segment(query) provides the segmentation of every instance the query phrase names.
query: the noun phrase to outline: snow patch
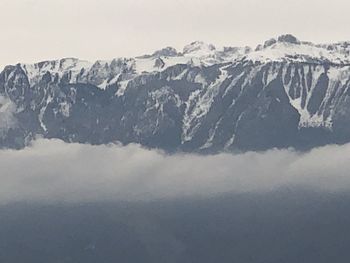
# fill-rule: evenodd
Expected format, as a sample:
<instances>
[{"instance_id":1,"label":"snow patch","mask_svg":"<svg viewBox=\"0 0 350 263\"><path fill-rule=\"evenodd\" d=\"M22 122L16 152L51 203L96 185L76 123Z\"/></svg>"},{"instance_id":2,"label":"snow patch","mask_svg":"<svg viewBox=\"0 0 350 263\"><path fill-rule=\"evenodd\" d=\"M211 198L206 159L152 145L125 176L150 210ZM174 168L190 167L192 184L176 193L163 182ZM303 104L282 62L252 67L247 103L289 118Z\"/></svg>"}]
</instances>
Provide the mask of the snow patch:
<instances>
[{"instance_id":1,"label":"snow patch","mask_svg":"<svg viewBox=\"0 0 350 263\"><path fill-rule=\"evenodd\" d=\"M200 126L200 119L208 113L215 97L218 93L220 89L222 82L226 79L228 75L227 71L222 68L220 70L220 74L216 80L206 88L203 94L200 93L200 91L192 93L187 104L187 108L185 114L183 122L183 133L182 138L183 142L191 140L194 134ZM196 103L192 106L192 102Z\"/></svg>"},{"instance_id":2,"label":"snow patch","mask_svg":"<svg viewBox=\"0 0 350 263\"><path fill-rule=\"evenodd\" d=\"M16 106L9 98L2 96L0 96L0 136L4 136L4 132L5 133L11 128L15 127L17 123L17 121L14 114L15 114L17 110Z\"/></svg>"}]
</instances>

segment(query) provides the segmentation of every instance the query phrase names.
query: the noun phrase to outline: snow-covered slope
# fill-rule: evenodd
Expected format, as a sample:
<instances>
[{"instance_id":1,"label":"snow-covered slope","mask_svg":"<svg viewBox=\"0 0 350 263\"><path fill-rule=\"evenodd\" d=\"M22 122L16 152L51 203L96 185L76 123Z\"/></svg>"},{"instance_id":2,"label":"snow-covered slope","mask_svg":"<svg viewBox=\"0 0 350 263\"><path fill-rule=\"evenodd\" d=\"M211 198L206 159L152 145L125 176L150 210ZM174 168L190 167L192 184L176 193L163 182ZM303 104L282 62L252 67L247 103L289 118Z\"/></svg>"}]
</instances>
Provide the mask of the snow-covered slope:
<instances>
[{"instance_id":1,"label":"snow-covered slope","mask_svg":"<svg viewBox=\"0 0 350 263\"><path fill-rule=\"evenodd\" d=\"M110 84L115 83L115 78L118 74L127 73L131 76L139 75L143 73L159 72L169 67L179 64L190 64L193 66L209 66L221 63L230 62L237 60L245 60L263 63L288 61L309 63L313 62L341 64L350 64L350 42L343 42L332 44L315 44L308 42L302 42L290 35L284 35L275 39L271 39L260 45L254 50L248 47L225 47L218 49L213 45L198 41L192 42L184 47L182 53L171 47L167 47L160 50L156 51L151 55L146 55L134 58L118 58L107 61L100 60L93 62L71 58L67 58L51 61L45 61L33 64L23 64L22 67L26 73L31 84L36 83L48 72L60 79L64 78L68 83L91 83L99 87L104 88Z\"/></svg>"},{"instance_id":2,"label":"snow-covered slope","mask_svg":"<svg viewBox=\"0 0 350 263\"><path fill-rule=\"evenodd\" d=\"M159 72L169 67L179 64L189 64L195 66L199 66L203 65L207 66L225 62L230 62L252 50L247 47L243 48L237 47L226 47L221 50L217 50L215 46L199 41L197 41L185 46L182 53L177 52L175 48L169 47L156 51L151 55L145 55L134 58L117 58L107 61L100 60L93 62L82 60L75 58L67 58L50 61L45 61L33 64L22 64L21 66L26 73L31 84L37 83L48 72L52 75L71 83L91 83L99 87L104 88L110 84L116 83L114 78L119 74L126 73L133 76L139 75L143 73Z\"/></svg>"},{"instance_id":3,"label":"snow-covered slope","mask_svg":"<svg viewBox=\"0 0 350 263\"><path fill-rule=\"evenodd\" d=\"M346 43L339 43L331 45L318 45L308 42L302 42L290 35L285 35L275 39L271 39L265 42L264 45L259 45L254 52L251 52L243 58L249 60L256 62L256 61L264 63L273 61L277 61L310 62L308 63L317 62L323 63L327 62L337 64L346 64L350 63L350 59L349 52L350 48Z\"/></svg>"}]
</instances>

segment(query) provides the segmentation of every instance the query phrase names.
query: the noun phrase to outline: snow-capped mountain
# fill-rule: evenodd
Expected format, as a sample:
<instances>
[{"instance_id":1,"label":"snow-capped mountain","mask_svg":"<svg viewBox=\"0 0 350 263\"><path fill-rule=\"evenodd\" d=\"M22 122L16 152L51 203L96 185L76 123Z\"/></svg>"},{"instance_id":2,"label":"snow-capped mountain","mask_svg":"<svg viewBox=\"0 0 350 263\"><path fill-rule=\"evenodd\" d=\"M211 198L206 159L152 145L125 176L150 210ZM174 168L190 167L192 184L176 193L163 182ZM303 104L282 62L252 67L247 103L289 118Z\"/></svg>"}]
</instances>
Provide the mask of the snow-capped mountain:
<instances>
[{"instance_id":1,"label":"snow-capped mountain","mask_svg":"<svg viewBox=\"0 0 350 263\"><path fill-rule=\"evenodd\" d=\"M323 63L344 64L348 64L350 61L349 53L350 49L345 43L338 43L331 45L318 45L308 42L302 42L290 35L285 35L275 39L273 38L265 42L264 45L259 45L254 52L249 53L246 57L246 60L263 62L276 61L291 61L298 62Z\"/></svg>"},{"instance_id":2,"label":"snow-capped mountain","mask_svg":"<svg viewBox=\"0 0 350 263\"><path fill-rule=\"evenodd\" d=\"M187 151L210 152L244 150L262 150L272 148L294 147L298 149L305 149L329 143L344 143L350 141L349 87L350 83L350 42L330 44L317 44L301 41L289 34L268 40L254 49L247 47L228 47L220 48L198 41L186 45L181 52L170 46L152 53L134 58L118 58L107 61L90 62L72 58L29 64L20 64L5 67L0 76L0 146L22 148L34 137L59 138L69 142L76 142L98 144L115 142L128 143L139 143L147 147L160 148L169 151Z\"/></svg>"}]
</instances>

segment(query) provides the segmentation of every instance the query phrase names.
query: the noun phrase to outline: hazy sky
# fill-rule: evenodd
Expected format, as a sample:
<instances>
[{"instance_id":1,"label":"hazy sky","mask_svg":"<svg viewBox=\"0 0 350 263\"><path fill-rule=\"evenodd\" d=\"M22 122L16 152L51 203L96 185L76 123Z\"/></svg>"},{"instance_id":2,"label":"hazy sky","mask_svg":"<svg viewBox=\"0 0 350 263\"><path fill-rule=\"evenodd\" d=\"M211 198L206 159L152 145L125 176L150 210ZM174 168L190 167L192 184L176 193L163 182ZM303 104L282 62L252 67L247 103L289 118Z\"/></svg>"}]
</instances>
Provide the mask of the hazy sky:
<instances>
[{"instance_id":1,"label":"hazy sky","mask_svg":"<svg viewBox=\"0 0 350 263\"><path fill-rule=\"evenodd\" d=\"M100 58L104 59L120 56L132 56L150 52L158 48L170 45L180 49L186 44L195 40L201 40L219 45L255 45L271 37L284 33L292 33L301 39L323 42L350 40L350 31L348 27L350 20L348 13L350 9L350 2L346 0L233 0L96 0L1 0L0 33L1 50L0 55L0 65L20 62L30 62L63 57L77 57L92 60Z\"/></svg>"}]
</instances>

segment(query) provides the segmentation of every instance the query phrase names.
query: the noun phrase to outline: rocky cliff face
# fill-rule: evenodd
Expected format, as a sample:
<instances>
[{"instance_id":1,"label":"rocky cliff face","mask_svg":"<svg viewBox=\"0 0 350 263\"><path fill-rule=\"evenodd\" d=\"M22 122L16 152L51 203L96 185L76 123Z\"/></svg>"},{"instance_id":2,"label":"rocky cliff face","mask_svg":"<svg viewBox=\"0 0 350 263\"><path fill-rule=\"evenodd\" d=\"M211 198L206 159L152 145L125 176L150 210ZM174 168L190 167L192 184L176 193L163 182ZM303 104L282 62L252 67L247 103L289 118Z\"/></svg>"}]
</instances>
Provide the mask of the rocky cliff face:
<instances>
[{"instance_id":1,"label":"rocky cliff face","mask_svg":"<svg viewBox=\"0 0 350 263\"><path fill-rule=\"evenodd\" d=\"M273 148L294 147L298 149L307 149L329 143L344 143L350 141L349 87L350 83L350 46L346 42L333 44L319 45L300 41L289 34L269 41L253 50L247 47L240 48L228 47L221 49L197 41L186 46L181 54L171 47L137 58L122 58L92 63L75 59L63 59L55 61L46 61L31 65L20 64L6 67L0 74L0 147L22 148L35 137L59 138L68 142L99 144L118 142L125 144L139 143L147 147L163 149L170 152L179 151L204 152L263 150Z\"/></svg>"}]
</instances>

